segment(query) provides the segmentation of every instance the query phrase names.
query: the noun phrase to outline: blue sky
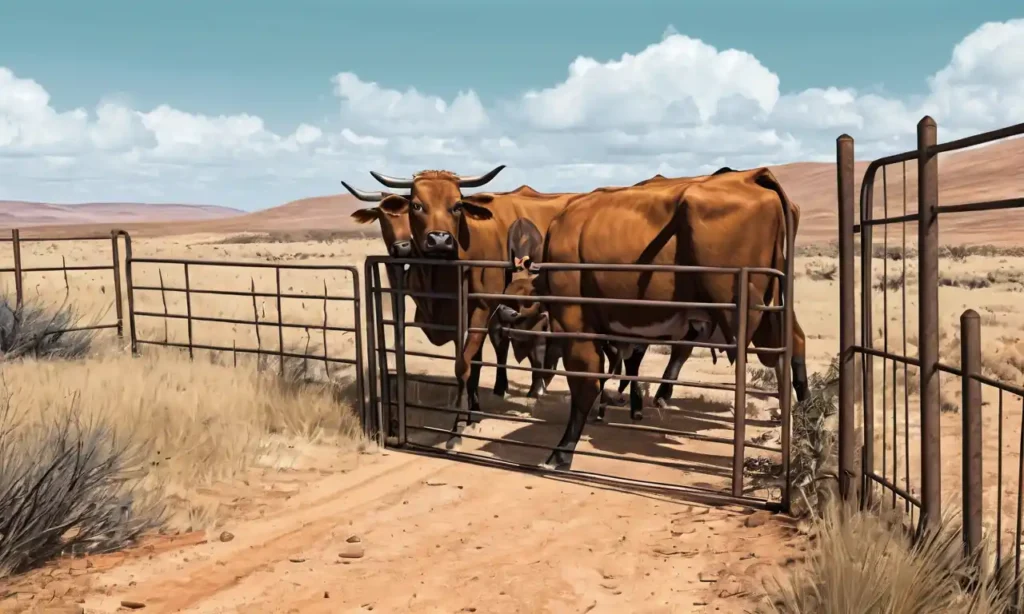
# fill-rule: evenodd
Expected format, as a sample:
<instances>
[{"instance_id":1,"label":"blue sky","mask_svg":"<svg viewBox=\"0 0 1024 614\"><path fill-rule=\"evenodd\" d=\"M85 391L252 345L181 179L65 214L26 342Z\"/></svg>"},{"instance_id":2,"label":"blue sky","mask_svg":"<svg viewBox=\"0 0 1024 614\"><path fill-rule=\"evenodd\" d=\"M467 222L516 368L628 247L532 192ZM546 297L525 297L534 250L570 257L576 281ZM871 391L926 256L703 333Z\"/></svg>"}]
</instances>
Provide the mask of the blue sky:
<instances>
[{"instance_id":1,"label":"blue sky","mask_svg":"<svg viewBox=\"0 0 1024 614\"><path fill-rule=\"evenodd\" d=\"M922 111L931 112L953 132L1024 117L1024 70L1007 64L1024 65L1024 26L1009 19L1024 16L1024 8L1009 0L864 2L848 3L803 0L722 2L574 0L303 1L219 0L57 2L2 0L0 8L0 74L0 164L0 197L57 201L136 200L222 204L254 209L305 196L334 192L343 177L370 188L366 171L376 165L393 174L440 166L468 174L501 163L510 165L497 189L527 182L541 189L577 189L638 180L662 171L685 174L711 167L827 158L839 132L865 138L863 151L884 152L904 145ZM977 95L980 87L996 92L980 111L963 96ZM1001 25L972 42L964 40L989 21ZM570 78L570 64L582 56L586 75ZM950 60L957 44L969 47L959 66ZM935 86L928 80L945 69L948 76ZM747 52L739 58L728 55L728 48ZM606 72L588 70L613 62ZM530 101L530 90L547 94Z\"/></svg>"}]
</instances>

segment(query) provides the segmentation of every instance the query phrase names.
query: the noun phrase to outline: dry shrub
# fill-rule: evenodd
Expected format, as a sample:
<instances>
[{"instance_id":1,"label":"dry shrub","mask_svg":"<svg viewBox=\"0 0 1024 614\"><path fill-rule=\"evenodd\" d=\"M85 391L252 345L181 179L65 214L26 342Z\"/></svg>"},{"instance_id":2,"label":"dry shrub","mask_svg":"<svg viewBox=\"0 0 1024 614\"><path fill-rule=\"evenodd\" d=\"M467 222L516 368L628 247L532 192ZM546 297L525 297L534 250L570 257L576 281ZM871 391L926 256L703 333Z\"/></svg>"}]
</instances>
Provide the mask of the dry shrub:
<instances>
[{"instance_id":1,"label":"dry shrub","mask_svg":"<svg viewBox=\"0 0 1024 614\"><path fill-rule=\"evenodd\" d=\"M837 263L833 262L821 263L815 262L807 265L805 269L808 276L815 281L834 281L837 271Z\"/></svg>"},{"instance_id":2,"label":"dry shrub","mask_svg":"<svg viewBox=\"0 0 1024 614\"><path fill-rule=\"evenodd\" d=\"M1010 612L1013 585L1006 574L979 574L986 548L972 558L964 557L959 524L956 514L946 515L938 531L924 533L915 541L899 519L872 511L860 512L850 505L832 507L811 529L815 545L804 566L768 586L768 602L762 611L790 614L848 614L859 613L920 614L929 613L998 614ZM978 583L973 590L968 587L970 578Z\"/></svg>"},{"instance_id":3,"label":"dry shrub","mask_svg":"<svg viewBox=\"0 0 1024 614\"><path fill-rule=\"evenodd\" d=\"M838 258L839 253L838 248L838 243L834 241L826 243L819 243L807 245L801 245L797 246L796 251L797 257L804 258Z\"/></svg>"},{"instance_id":4,"label":"dry shrub","mask_svg":"<svg viewBox=\"0 0 1024 614\"><path fill-rule=\"evenodd\" d=\"M966 288L971 290L987 288L993 285L988 276L969 273L964 273L949 275L942 273L939 279L939 286Z\"/></svg>"},{"instance_id":5,"label":"dry shrub","mask_svg":"<svg viewBox=\"0 0 1024 614\"><path fill-rule=\"evenodd\" d=\"M1003 382L1020 385L1024 382L1024 342L1017 338L1008 338L1004 337L993 343L982 343L982 370L983 374Z\"/></svg>"},{"instance_id":6,"label":"dry shrub","mask_svg":"<svg viewBox=\"0 0 1024 614\"><path fill-rule=\"evenodd\" d=\"M364 239L373 235L369 232L361 230L304 230L302 231L274 231L266 233L250 233L233 235L210 243L212 244L235 245L286 243L332 243L352 239Z\"/></svg>"},{"instance_id":7,"label":"dry shrub","mask_svg":"<svg viewBox=\"0 0 1024 614\"><path fill-rule=\"evenodd\" d=\"M82 331L62 332L68 329L87 326L71 305L65 302L53 309L37 301L30 301L17 306L14 298L8 295L0 295L0 360L11 360L25 356L44 358L81 358L88 354L93 344L95 331Z\"/></svg>"},{"instance_id":8,"label":"dry shrub","mask_svg":"<svg viewBox=\"0 0 1024 614\"><path fill-rule=\"evenodd\" d=\"M900 291L905 286L905 276L902 270L899 274L884 276L880 275L876 276L876 280L873 286L874 289L880 291L884 290L890 292Z\"/></svg>"}]
</instances>

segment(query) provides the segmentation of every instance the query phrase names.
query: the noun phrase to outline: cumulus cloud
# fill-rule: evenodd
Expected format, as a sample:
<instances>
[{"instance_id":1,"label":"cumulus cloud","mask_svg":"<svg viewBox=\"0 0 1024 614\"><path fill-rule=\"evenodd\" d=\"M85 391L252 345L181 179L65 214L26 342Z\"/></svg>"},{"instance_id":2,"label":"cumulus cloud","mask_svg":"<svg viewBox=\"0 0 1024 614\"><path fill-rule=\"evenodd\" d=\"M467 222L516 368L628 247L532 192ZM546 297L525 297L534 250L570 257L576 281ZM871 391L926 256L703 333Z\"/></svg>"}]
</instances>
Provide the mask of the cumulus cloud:
<instances>
[{"instance_id":1,"label":"cumulus cloud","mask_svg":"<svg viewBox=\"0 0 1024 614\"><path fill-rule=\"evenodd\" d=\"M1024 109L1024 19L983 25L956 45L945 68L919 78L927 93L910 100L826 84L801 91L788 90L777 74L747 51L719 48L667 27L660 41L607 62L581 56L572 61L563 80L485 106L471 85L448 100L412 87L394 88L349 72L339 72L330 81L337 104L337 121L300 123L289 133L275 133L260 117L240 108L234 114L213 116L163 105L144 111L123 100L105 98L93 108L62 108L39 82L0 66L0 197L57 200L141 199L214 202L252 208L337 189L338 178L359 181L370 168L399 176L424 168L448 168L470 175L502 163L509 166L489 188L506 189L525 182L545 190L571 190L632 183L657 173L677 176L709 171L724 165L741 167L800 160L829 160L834 154L835 136L844 131L856 136L860 156L878 155L912 147L916 122L926 113L938 119L943 140L1023 120Z\"/></svg>"}]
</instances>

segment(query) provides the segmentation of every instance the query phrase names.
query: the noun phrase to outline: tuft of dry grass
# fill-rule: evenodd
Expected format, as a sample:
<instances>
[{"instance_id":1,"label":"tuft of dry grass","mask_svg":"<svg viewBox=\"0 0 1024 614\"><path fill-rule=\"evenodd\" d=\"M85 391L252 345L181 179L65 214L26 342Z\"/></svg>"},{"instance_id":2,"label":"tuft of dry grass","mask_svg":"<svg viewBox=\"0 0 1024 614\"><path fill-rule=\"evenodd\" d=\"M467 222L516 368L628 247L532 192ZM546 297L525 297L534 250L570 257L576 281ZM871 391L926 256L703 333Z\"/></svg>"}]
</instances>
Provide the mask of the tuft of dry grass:
<instances>
[{"instance_id":1,"label":"tuft of dry grass","mask_svg":"<svg viewBox=\"0 0 1024 614\"><path fill-rule=\"evenodd\" d=\"M88 326L72 306L65 302L52 309L36 299L18 306L13 296L2 294L0 298L0 360L12 360L25 356L33 356L39 358L81 358L89 353L93 345L94 331L83 330L66 332L70 329Z\"/></svg>"},{"instance_id":2,"label":"tuft of dry grass","mask_svg":"<svg viewBox=\"0 0 1024 614\"><path fill-rule=\"evenodd\" d=\"M805 267L806 275L814 281L834 281L838 268L837 263L833 262L824 263L816 262L812 262Z\"/></svg>"},{"instance_id":3,"label":"tuft of dry grass","mask_svg":"<svg viewBox=\"0 0 1024 614\"><path fill-rule=\"evenodd\" d=\"M223 245L237 245L283 243L332 243L352 239L363 239L373 234L362 230L305 230L303 231L276 231L265 233L249 233L232 235L222 239L212 242L212 244Z\"/></svg>"},{"instance_id":4,"label":"tuft of dry grass","mask_svg":"<svg viewBox=\"0 0 1024 614\"><path fill-rule=\"evenodd\" d=\"M803 567L767 586L768 598L762 611L789 614L848 614L874 612L897 614L941 612L971 614L1000 614L1011 612L1012 585L1005 574L979 574L986 549L972 557L964 557L959 525L954 514L947 515L938 531L925 533L915 541L898 519L872 511L862 512L849 505L835 505L811 528L815 546ZM970 584L972 578L976 584L972 591Z\"/></svg>"}]
</instances>

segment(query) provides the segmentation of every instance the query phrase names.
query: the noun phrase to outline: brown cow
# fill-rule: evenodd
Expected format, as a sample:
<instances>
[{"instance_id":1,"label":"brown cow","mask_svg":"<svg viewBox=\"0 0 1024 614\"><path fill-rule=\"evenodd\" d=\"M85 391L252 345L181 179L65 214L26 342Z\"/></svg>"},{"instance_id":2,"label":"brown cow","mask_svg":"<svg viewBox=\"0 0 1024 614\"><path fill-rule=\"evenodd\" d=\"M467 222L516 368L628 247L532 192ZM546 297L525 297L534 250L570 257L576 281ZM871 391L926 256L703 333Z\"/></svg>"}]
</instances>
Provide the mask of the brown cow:
<instances>
[{"instance_id":1,"label":"brown cow","mask_svg":"<svg viewBox=\"0 0 1024 614\"><path fill-rule=\"evenodd\" d=\"M504 261L507 256L507 230L517 218L528 218L539 228L546 229L548 224L574 194L542 194L526 186L512 192L463 195L461 189L467 187L479 187L494 178L505 166L499 166L484 176L465 179L447 171L424 171L409 179L397 179L374 172L370 174L387 187L410 190L409 196L389 195L380 201L380 208L392 214L408 213L413 240L412 244L414 255L446 259ZM482 358L482 347L490 317L497 302L491 299L469 299L467 306L470 328L476 330L467 334L463 355L456 359L456 375L460 382L460 395L464 389L468 396L470 414L480 410L477 389L480 366L470 364ZM469 292L502 294L510 277L504 268L472 267L467 273ZM457 435L466 424L459 420L454 431ZM449 447L457 445L460 439L456 436L449 443ZM544 376L534 373L535 380Z\"/></svg>"},{"instance_id":2,"label":"brown cow","mask_svg":"<svg viewBox=\"0 0 1024 614\"><path fill-rule=\"evenodd\" d=\"M546 237L544 261L554 263L651 264L781 268L785 249L787 212L792 206L778 182L767 168L738 172L722 172L697 181L681 182L658 180L639 187L600 189L574 199L550 225ZM541 294L570 297L728 303L734 301L735 277L716 273L669 273L547 270L542 273L537 285ZM693 311L671 307L632 307L549 303L553 329L571 333L607 333L659 339L682 339L689 332ZM571 415L560 443L544 464L548 468L568 469L587 416L600 394L599 377L570 377ZM563 360L567 370L602 373L603 356L596 341L572 340L566 342ZM748 294L752 305L775 303L779 283L765 274L750 274ZM804 348L794 348L794 384L799 401L807 397L806 376L802 369ZM711 316L726 338L734 338L733 310L713 310ZM763 311L747 309L748 333L742 344L748 345L760 330ZM771 324L762 335L774 338L770 345L780 346L781 327ZM777 355L758 352L761 362L778 367ZM782 321L778 316L764 319Z\"/></svg>"}]
</instances>

